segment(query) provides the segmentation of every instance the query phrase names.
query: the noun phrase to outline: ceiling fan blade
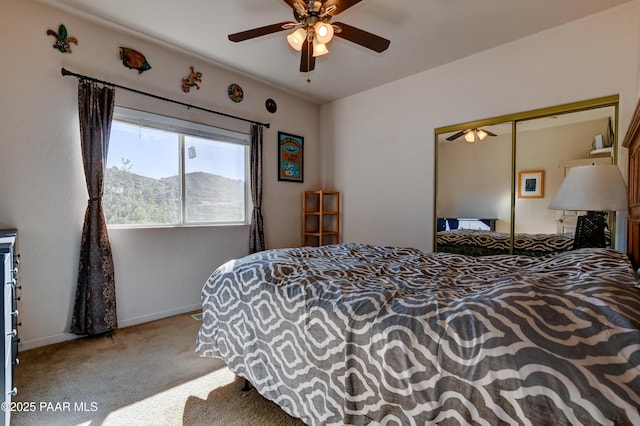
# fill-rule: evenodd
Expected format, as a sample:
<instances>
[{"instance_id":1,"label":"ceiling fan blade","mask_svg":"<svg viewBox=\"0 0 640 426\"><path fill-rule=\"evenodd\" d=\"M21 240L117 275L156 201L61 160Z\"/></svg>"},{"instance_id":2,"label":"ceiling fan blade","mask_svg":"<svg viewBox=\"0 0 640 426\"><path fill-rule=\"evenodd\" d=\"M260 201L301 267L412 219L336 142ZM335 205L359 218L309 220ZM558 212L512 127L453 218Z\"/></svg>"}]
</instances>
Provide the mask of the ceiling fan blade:
<instances>
[{"instance_id":1,"label":"ceiling fan blade","mask_svg":"<svg viewBox=\"0 0 640 426\"><path fill-rule=\"evenodd\" d=\"M300 2L297 0L284 0L291 8L295 8L295 3Z\"/></svg>"},{"instance_id":2,"label":"ceiling fan blade","mask_svg":"<svg viewBox=\"0 0 640 426\"><path fill-rule=\"evenodd\" d=\"M464 135L469 130L463 130L459 132L446 138L447 141L452 141Z\"/></svg>"},{"instance_id":3,"label":"ceiling fan blade","mask_svg":"<svg viewBox=\"0 0 640 426\"><path fill-rule=\"evenodd\" d=\"M312 71L315 67L315 58L312 54L312 50L310 46L311 43L307 41L303 44L301 53L300 72L307 72Z\"/></svg>"},{"instance_id":4,"label":"ceiling fan blade","mask_svg":"<svg viewBox=\"0 0 640 426\"><path fill-rule=\"evenodd\" d=\"M331 5L335 5L338 7L337 8L336 12L332 14L334 16L353 6L361 1L362 0L329 0L325 2L323 6L326 8Z\"/></svg>"},{"instance_id":5,"label":"ceiling fan blade","mask_svg":"<svg viewBox=\"0 0 640 426\"><path fill-rule=\"evenodd\" d=\"M481 129L486 133L487 133L488 136L497 136L496 134L489 131L485 129Z\"/></svg>"},{"instance_id":6,"label":"ceiling fan blade","mask_svg":"<svg viewBox=\"0 0 640 426\"><path fill-rule=\"evenodd\" d=\"M362 46L380 53L386 50L390 46L390 41L386 39L355 27L342 23L336 22L335 26L341 27L341 31L336 31L334 35L345 39Z\"/></svg>"},{"instance_id":7,"label":"ceiling fan blade","mask_svg":"<svg viewBox=\"0 0 640 426\"><path fill-rule=\"evenodd\" d=\"M234 42L238 42L258 37L277 32L284 30L283 26L291 22L282 22L280 23L274 24L256 28L232 34L228 35L228 39Z\"/></svg>"}]
</instances>

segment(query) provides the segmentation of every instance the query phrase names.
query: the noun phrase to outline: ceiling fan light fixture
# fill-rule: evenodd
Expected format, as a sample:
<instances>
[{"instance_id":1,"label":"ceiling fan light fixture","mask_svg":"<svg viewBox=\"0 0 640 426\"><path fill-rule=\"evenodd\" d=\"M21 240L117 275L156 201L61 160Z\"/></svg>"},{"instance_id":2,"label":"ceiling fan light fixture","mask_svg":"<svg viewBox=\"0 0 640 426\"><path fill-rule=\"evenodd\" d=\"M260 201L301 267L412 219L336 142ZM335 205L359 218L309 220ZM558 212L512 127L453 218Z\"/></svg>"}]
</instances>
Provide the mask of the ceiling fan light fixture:
<instances>
[{"instance_id":1,"label":"ceiling fan light fixture","mask_svg":"<svg viewBox=\"0 0 640 426\"><path fill-rule=\"evenodd\" d=\"M465 141L469 143L475 143L476 141L475 135L475 131L473 130L469 130L464 136Z\"/></svg>"},{"instance_id":2,"label":"ceiling fan light fixture","mask_svg":"<svg viewBox=\"0 0 640 426\"><path fill-rule=\"evenodd\" d=\"M327 46L336 35L346 40L378 53L385 51L390 46L390 41L384 38L355 27L339 22L331 23L332 19L339 14L361 2L363 0L284 0L292 8L294 22L284 22L258 27L227 35L228 39L233 42L240 42L285 30L289 33L286 37L289 44L294 50L301 52L299 72L308 72L315 69L315 57L329 53Z\"/></svg>"},{"instance_id":3,"label":"ceiling fan light fixture","mask_svg":"<svg viewBox=\"0 0 640 426\"><path fill-rule=\"evenodd\" d=\"M325 44L331 41L333 37L334 33L333 27L330 23L319 21L314 24L315 38L321 43Z\"/></svg>"},{"instance_id":4,"label":"ceiling fan light fixture","mask_svg":"<svg viewBox=\"0 0 640 426\"><path fill-rule=\"evenodd\" d=\"M479 140L481 141L485 139L488 135L484 130L480 129L480 130L475 131L477 135Z\"/></svg>"},{"instance_id":5,"label":"ceiling fan light fixture","mask_svg":"<svg viewBox=\"0 0 640 426\"><path fill-rule=\"evenodd\" d=\"M316 57L324 55L328 53L329 53L329 51L325 44L321 42L314 38L313 43L313 56Z\"/></svg>"},{"instance_id":6,"label":"ceiling fan light fixture","mask_svg":"<svg viewBox=\"0 0 640 426\"><path fill-rule=\"evenodd\" d=\"M303 28L298 28L297 30L287 36L287 40L292 48L298 51L300 51L307 37L307 31Z\"/></svg>"}]
</instances>

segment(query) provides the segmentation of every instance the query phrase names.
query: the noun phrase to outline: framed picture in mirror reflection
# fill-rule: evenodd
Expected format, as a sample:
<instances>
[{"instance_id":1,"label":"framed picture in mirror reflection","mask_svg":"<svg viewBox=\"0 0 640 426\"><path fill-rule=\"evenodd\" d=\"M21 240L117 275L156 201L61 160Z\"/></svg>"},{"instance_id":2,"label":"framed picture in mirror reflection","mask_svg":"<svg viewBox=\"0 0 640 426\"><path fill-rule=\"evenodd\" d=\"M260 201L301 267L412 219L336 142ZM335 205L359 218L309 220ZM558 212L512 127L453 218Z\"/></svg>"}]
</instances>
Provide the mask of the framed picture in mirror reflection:
<instances>
[{"instance_id":1,"label":"framed picture in mirror reflection","mask_svg":"<svg viewBox=\"0 0 640 426\"><path fill-rule=\"evenodd\" d=\"M531 170L529 171L520 171L518 174L518 198L544 198L544 170Z\"/></svg>"}]
</instances>

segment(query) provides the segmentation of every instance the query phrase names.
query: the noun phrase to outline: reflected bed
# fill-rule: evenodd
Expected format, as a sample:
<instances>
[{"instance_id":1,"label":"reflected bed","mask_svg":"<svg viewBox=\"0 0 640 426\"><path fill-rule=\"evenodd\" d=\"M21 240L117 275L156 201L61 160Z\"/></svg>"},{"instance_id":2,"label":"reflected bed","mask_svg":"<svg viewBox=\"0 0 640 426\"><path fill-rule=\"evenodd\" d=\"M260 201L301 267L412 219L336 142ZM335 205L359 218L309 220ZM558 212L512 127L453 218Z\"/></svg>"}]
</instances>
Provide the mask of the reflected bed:
<instances>
[{"instance_id":1,"label":"reflected bed","mask_svg":"<svg viewBox=\"0 0 640 426\"><path fill-rule=\"evenodd\" d=\"M441 231L437 233L437 251L480 256L504 254L510 254L510 235L506 233L471 229L457 229L448 231ZM560 234L536 234L516 233L514 237L514 254L533 256L541 256L573 249L574 233Z\"/></svg>"}]
</instances>

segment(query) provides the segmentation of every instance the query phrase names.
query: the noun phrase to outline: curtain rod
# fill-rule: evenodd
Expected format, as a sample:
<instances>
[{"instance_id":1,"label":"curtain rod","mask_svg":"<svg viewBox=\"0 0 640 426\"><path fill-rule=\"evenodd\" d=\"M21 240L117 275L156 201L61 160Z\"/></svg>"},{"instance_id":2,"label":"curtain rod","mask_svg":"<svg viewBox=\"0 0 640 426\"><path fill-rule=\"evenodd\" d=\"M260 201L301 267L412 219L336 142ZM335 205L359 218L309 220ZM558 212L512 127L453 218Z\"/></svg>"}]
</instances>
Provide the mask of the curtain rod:
<instances>
[{"instance_id":1,"label":"curtain rod","mask_svg":"<svg viewBox=\"0 0 640 426\"><path fill-rule=\"evenodd\" d=\"M105 81L79 74L69 71L63 67L60 72L64 76L73 76L78 78L95 82L115 87L164 101L203 111L251 123L264 126L270 129L270 123L264 123L228 114L221 112L200 107L192 105L179 101L166 98L156 95Z\"/></svg>"}]
</instances>

